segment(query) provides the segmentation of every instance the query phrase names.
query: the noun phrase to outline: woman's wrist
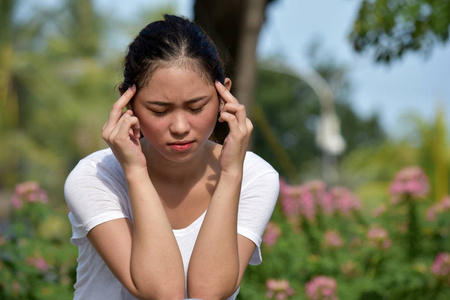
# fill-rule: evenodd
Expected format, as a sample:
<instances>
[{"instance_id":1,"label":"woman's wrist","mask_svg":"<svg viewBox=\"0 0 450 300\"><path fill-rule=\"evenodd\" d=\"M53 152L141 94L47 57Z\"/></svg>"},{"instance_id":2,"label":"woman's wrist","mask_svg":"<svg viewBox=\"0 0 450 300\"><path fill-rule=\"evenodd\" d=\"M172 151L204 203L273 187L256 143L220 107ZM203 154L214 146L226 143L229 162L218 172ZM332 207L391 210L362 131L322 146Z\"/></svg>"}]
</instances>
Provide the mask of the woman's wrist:
<instances>
[{"instance_id":1,"label":"woman's wrist","mask_svg":"<svg viewBox=\"0 0 450 300\"><path fill-rule=\"evenodd\" d=\"M129 168L125 169L124 167L124 172L127 183L129 184L133 182L140 181L146 181L150 179L149 176L148 171L146 167L132 167L134 168Z\"/></svg>"},{"instance_id":2,"label":"woman's wrist","mask_svg":"<svg viewBox=\"0 0 450 300\"><path fill-rule=\"evenodd\" d=\"M221 171L220 175L219 182L220 185L224 184L227 188L238 187L240 190L240 187L242 182L243 172L241 171L236 171L232 172L226 171Z\"/></svg>"},{"instance_id":3,"label":"woman's wrist","mask_svg":"<svg viewBox=\"0 0 450 300\"><path fill-rule=\"evenodd\" d=\"M243 175L243 171L242 169L240 170L233 170L231 171L229 170L225 171L223 169L220 173L220 180L229 180L235 182L240 182L242 179Z\"/></svg>"}]
</instances>

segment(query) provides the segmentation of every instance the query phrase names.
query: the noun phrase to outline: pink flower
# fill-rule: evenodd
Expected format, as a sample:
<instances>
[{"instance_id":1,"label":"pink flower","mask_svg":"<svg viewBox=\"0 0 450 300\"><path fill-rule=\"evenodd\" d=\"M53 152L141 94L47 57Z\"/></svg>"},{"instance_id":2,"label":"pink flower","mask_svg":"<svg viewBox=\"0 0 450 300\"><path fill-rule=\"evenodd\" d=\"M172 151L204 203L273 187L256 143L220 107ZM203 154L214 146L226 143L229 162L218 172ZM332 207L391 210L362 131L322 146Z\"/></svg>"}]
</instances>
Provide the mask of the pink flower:
<instances>
[{"instance_id":1,"label":"pink flower","mask_svg":"<svg viewBox=\"0 0 450 300\"><path fill-rule=\"evenodd\" d=\"M446 253L444 252L438 254L431 268L431 272L440 280L444 282L445 284L450 285L450 253Z\"/></svg>"},{"instance_id":2,"label":"pink flower","mask_svg":"<svg viewBox=\"0 0 450 300\"><path fill-rule=\"evenodd\" d=\"M39 256L35 257L32 257L27 259L27 264L33 266L42 271L46 271L49 267L45 259Z\"/></svg>"},{"instance_id":3,"label":"pink flower","mask_svg":"<svg viewBox=\"0 0 450 300\"><path fill-rule=\"evenodd\" d=\"M312 194L310 194L302 185L301 187L300 198L298 199L299 203L300 214L306 218L307 220L312 221L315 219L316 211L316 204L314 200L315 200Z\"/></svg>"},{"instance_id":4,"label":"pink flower","mask_svg":"<svg viewBox=\"0 0 450 300\"><path fill-rule=\"evenodd\" d=\"M305 216L306 218L310 220L314 219L315 211L315 206L312 197L304 194L302 186L289 186L283 180L280 184L280 193L282 197L282 202L283 211L289 219L294 219L301 215Z\"/></svg>"},{"instance_id":5,"label":"pink flower","mask_svg":"<svg viewBox=\"0 0 450 300\"><path fill-rule=\"evenodd\" d=\"M325 214L331 214L333 211L332 199L326 189L326 183L320 180L313 180L307 182L302 185L304 193L310 194L314 201L315 205L322 210Z\"/></svg>"},{"instance_id":6,"label":"pink flower","mask_svg":"<svg viewBox=\"0 0 450 300\"><path fill-rule=\"evenodd\" d=\"M19 209L23 206L23 200L30 202L39 202L44 204L48 202L47 194L45 190L41 189L38 183L33 181L29 181L31 182L26 182L16 185L15 190L15 194L11 198L11 203L14 208Z\"/></svg>"},{"instance_id":7,"label":"pink flower","mask_svg":"<svg viewBox=\"0 0 450 300\"><path fill-rule=\"evenodd\" d=\"M407 167L401 170L395 175L394 179L391 184L390 189L390 193L392 197L392 203L397 204L401 202L405 197L403 196L409 196L413 198L421 198L427 195L429 190L429 185L427 176L421 168L415 166L411 167Z\"/></svg>"},{"instance_id":8,"label":"pink flower","mask_svg":"<svg viewBox=\"0 0 450 300\"><path fill-rule=\"evenodd\" d=\"M20 197L16 194L14 194L11 198L11 205L16 209L20 209L23 205L23 203Z\"/></svg>"},{"instance_id":9,"label":"pink flower","mask_svg":"<svg viewBox=\"0 0 450 300\"><path fill-rule=\"evenodd\" d=\"M361 202L348 188L336 186L327 191L325 182L318 180L308 181L301 185L290 186L282 179L280 182L280 192L283 211L289 220L294 221L300 216L309 221L315 221L317 214L321 212L327 215L329 215L336 211L345 216L349 215L354 212L361 209Z\"/></svg>"},{"instance_id":10,"label":"pink flower","mask_svg":"<svg viewBox=\"0 0 450 300\"><path fill-rule=\"evenodd\" d=\"M334 278L323 276L317 276L310 281L306 283L306 287L305 285L307 299L312 300L337 300L336 292L337 288L337 284Z\"/></svg>"},{"instance_id":11,"label":"pink flower","mask_svg":"<svg viewBox=\"0 0 450 300\"><path fill-rule=\"evenodd\" d=\"M266 297L271 299L275 299L279 300L286 299L291 296L295 293L294 291L287 280L282 279L280 280L270 279L266 281L267 292L266 293Z\"/></svg>"},{"instance_id":12,"label":"pink flower","mask_svg":"<svg viewBox=\"0 0 450 300\"><path fill-rule=\"evenodd\" d=\"M330 193L335 211L339 211L341 215L347 216L350 215L353 211L357 211L361 209L361 203L359 199L347 188L339 186L334 186L330 191Z\"/></svg>"},{"instance_id":13,"label":"pink flower","mask_svg":"<svg viewBox=\"0 0 450 300\"><path fill-rule=\"evenodd\" d=\"M281 202L283 210L283 211L288 218L296 218L299 214L299 206L297 188L289 185L282 179L280 179L280 188Z\"/></svg>"},{"instance_id":14,"label":"pink flower","mask_svg":"<svg viewBox=\"0 0 450 300\"><path fill-rule=\"evenodd\" d=\"M325 234L325 246L329 248L341 248L343 245L343 241L341 236L339 233L339 232L332 230L328 230Z\"/></svg>"},{"instance_id":15,"label":"pink flower","mask_svg":"<svg viewBox=\"0 0 450 300\"><path fill-rule=\"evenodd\" d=\"M23 197L31 191L37 190L39 187L37 183L33 181L28 181L30 182L26 182L19 184L17 184L15 188L15 193L19 196Z\"/></svg>"},{"instance_id":16,"label":"pink flower","mask_svg":"<svg viewBox=\"0 0 450 300\"><path fill-rule=\"evenodd\" d=\"M389 237L389 236L388 232L384 229L380 227L373 227L368 230L367 235L368 240L371 245L381 250L390 248L390 247L392 243Z\"/></svg>"},{"instance_id":17,"label":"pink flower","mask_svg":"<svg viewBox=\"0 0 450 300\"><path fill-rule=\"evenodd\" d=\"M265 232L263 236L263 241L268 247L273 246L276 242L278 238L281 233L281 230L279 226L272 222L269 222L265 230Z\"/></svg>"},{"instance_id":18,"label":"pink flower","mask_svg":"<svg viewBox=\"0 0 450 300\"><path fill-rule=\"evenodd\" d=\"M326 190L326 186L324 182L318 180L306 182L302 185L289 186L284 180L280 180L280 193L282 198L281 201L284 213L291 220L301 216L310 221L314 221L317 211L320 209L326 213L331 214L333 207L329 196Z\"/></svg>"}]
</instances>

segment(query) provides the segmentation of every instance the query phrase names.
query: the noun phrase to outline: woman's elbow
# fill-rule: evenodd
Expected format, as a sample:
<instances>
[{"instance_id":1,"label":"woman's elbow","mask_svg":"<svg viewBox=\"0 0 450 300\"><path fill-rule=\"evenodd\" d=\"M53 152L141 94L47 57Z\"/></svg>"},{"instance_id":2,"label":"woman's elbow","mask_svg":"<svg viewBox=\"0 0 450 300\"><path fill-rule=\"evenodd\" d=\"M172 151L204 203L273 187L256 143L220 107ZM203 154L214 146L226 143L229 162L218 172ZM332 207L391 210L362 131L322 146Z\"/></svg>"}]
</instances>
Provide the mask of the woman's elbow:
<instances>
[{"instance_id":1,"label":"woman's elbow","mask_svg":"<svg viewBox=\"0 0 450 300\"><path fill-rule=\"evenodd\" d=\"M173 292L167 291L169 292L157 293L139 293L138 295L134 295L137 299L146 300L180 300L185 299L184 291L183 293L179 293Z\"/></svg>"},{"instance_id":2,"label":"woman's elbow","mask_svg":"<svg viewBox=\"0 0 450 300\"><path fill-rule=\"evenodd\" d=\"M190 298L210 300L218 300L227 299L239 288L234 285L236 284L226 284L228 283L220 284L220 283L215 286L200 283L195 284L188 284L188 294Z\"/></svg>"},{"instance_id":3,"label":"woman's elbow","mask_svg":"<svg viewBox=\"0 0 450 300\"><path fill-rule=\"evenodd\" d=\"M185 291L184 287L175 287L168 284L163 284L155 288L151 288L136 290L131 294L138 299L145 300L180 300L185 298Z\"/></svg>"}]
</instances>

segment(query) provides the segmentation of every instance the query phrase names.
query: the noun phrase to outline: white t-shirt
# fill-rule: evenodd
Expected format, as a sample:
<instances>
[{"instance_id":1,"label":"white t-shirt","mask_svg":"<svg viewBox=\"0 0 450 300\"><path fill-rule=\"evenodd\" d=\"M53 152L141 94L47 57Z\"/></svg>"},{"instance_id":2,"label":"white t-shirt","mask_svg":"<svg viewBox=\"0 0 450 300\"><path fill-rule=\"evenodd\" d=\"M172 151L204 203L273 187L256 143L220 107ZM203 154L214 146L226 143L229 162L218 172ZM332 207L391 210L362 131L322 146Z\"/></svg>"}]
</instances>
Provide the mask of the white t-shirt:
<instances>
[{"instance_id":1,"label":"white t-shirt","mask_svg":"<svg viewBox=\"0 0 450 300\"><path fill-rule=\"evenodd\" d=\"M75 290L74 299L105 299L112 300L135 299L121 284L112 273L99 255L86 236L91 229L100 224L114 219L125 218L133 219L132 212L125 179L122 167L110 149L105 149L96 152L81 160L68 177L65 184L65 197L70 210L69 217L72 227L72 234L71 242L79 248L79 252L77 272L77 280L74 286ZM257 247L249 263L253 265L260 264L262 260L260 249L263 233L272 213L277 200L279 189L278 173L264 160L252 152L247 152L245 159L238 214L238 233L254 242ZM181 253L186 275L191 254L206 212L186 228L173 230L176 239ZM235 299L239 290L229 299Z\"/></svg>"}]
</instances>

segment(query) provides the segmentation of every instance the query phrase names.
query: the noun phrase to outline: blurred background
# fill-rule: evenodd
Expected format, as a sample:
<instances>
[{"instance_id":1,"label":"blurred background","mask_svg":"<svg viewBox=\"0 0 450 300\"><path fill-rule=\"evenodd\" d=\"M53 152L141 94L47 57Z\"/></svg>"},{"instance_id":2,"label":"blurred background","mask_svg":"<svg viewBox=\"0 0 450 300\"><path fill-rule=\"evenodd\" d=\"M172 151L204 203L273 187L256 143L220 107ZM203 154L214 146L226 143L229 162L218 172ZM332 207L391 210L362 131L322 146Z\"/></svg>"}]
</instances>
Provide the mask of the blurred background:
<instances>
[{"instance_id":1,"label":"blurred background","mask_svg":"<svg viewBox=\"0 0 450 300\"><path fill-rule=\"evenodd\" d=\"M107 147L100 134L111 105L119 96L117 88L121 81L122 59L128 45L142 27L166 13L180 14L197 21L215 41L233 83L233 93L247 108L255 127L251 149L272 164L279 172L284 184L266 241L275 238L278 242L264 244L265 264L249 269L239 297L243 299L279 298L312 299L305 284L323 275L322 282L332 292L321 299L442 299L449 296L450 257L439 258L448 264L438 276L430 270L438 254L450 252L447 240L450 160L449 135L450 95L450 47L448 42L450 18L450 1L446 0L244 0L113 1L99 0L0 0L0 189L0 279L0 299L70 299L76 263L76 249L69 244L70 231L63 194L64 179L80 159L94 151ZM377 240L391 241L392 247L374 247L367 233L373 228L386 230ZM323 246L331 231L338 234L342 243L337 247ZM343 201L349 205L350 216L339 214L339 204ZM315 207L313 217L305 213L307 205ZM403 189L392 188L397 181L405 185ZM412 243L423 240L420 247Z\"/></svg>"}]
</instances>

